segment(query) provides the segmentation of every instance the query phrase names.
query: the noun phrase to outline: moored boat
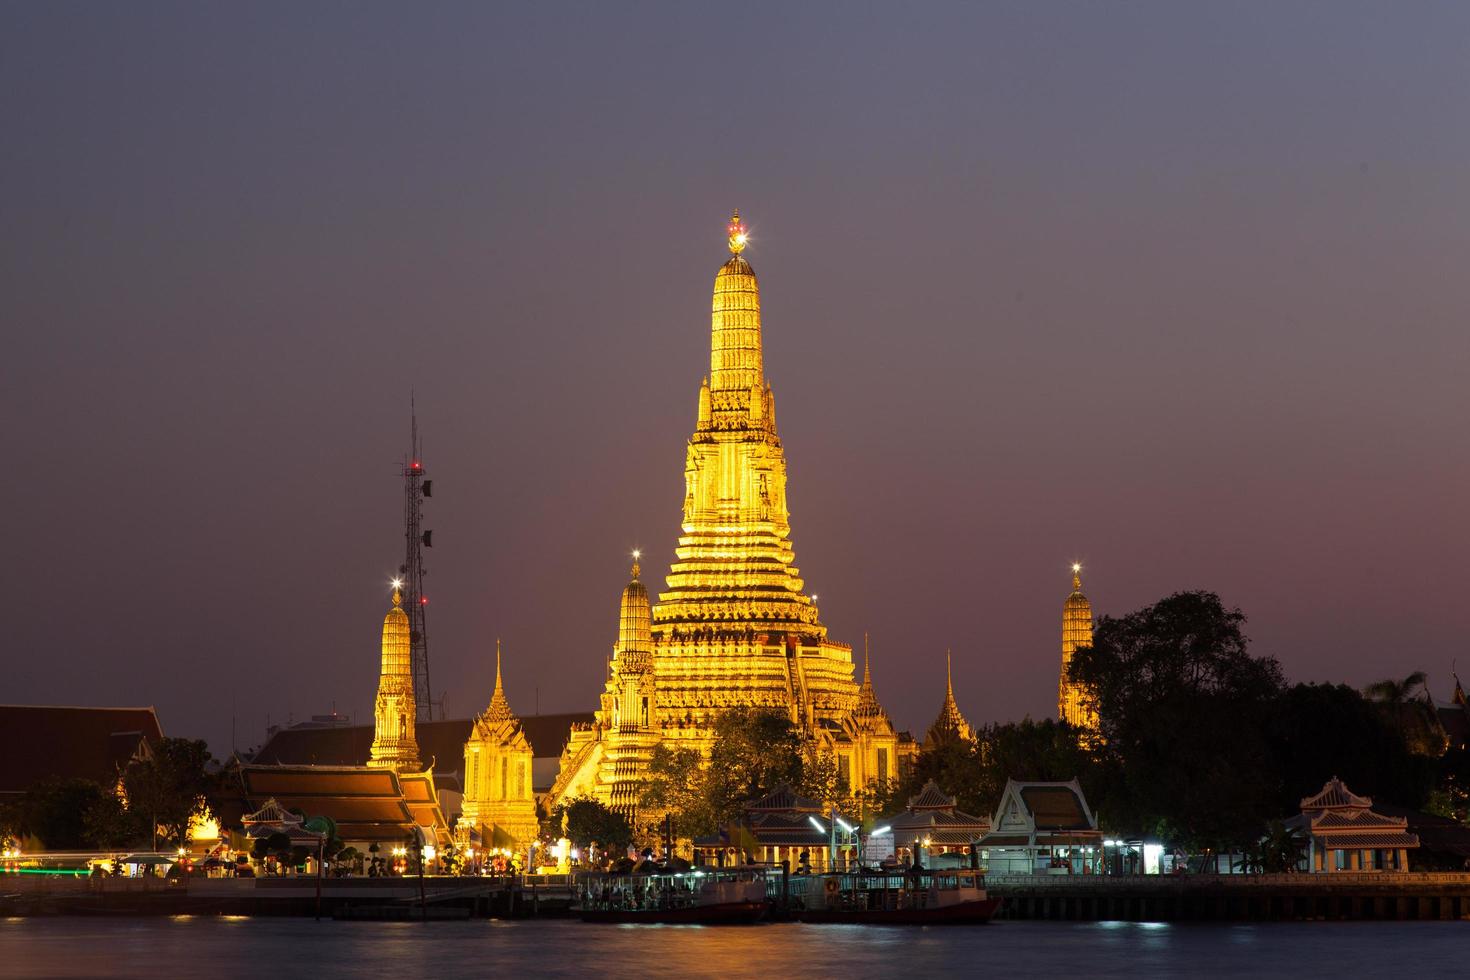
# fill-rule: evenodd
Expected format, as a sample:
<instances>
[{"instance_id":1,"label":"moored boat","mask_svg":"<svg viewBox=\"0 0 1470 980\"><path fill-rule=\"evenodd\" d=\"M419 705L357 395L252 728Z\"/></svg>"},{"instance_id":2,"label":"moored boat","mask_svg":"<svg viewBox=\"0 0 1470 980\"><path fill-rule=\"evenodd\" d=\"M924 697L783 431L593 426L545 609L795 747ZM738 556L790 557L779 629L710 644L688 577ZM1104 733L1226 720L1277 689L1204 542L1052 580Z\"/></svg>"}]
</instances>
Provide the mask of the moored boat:
<instances>
[{"instance_id":1,"label":"moored boat","mask_svg":"<svg viewBox=\"0 0 1470 980\"><path fill-rule=\"evenodd\" d=\"M765 875L762 869L719 870L701 868L687 871L642 873L602 873L579 876L576 912L584 922L672 924L750 924L762 921L768 909Z\"/></svg>"},{"instance_id":2,"label":"moored boat","mask_svg":"<svg viewBox=\"0 0 1470 980\"><path fill-rule=\"evenodd\" d=\"M857 871L791 877L789 904L792 916L801 922L910 925L941 924L982 924L988 922L1000 906L1000 900L987 896L983 875L979 871L918 869L905 871Z\"/></svg>"}]
</instances>

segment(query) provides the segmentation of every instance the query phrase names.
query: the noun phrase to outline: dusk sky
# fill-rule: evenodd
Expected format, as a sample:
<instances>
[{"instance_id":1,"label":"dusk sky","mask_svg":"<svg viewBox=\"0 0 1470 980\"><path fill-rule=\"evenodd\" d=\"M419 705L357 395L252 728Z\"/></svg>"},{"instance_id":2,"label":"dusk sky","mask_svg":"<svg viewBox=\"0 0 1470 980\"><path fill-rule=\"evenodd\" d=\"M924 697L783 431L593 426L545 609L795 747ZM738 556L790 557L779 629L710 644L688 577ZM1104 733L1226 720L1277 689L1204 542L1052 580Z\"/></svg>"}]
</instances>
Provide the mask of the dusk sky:
<instances>
[{"instance_id":1,"label":"dusk sky","mask_svg":"<svg viewBox=\"0 0 1470 980\"><path fill-rule=\"evenodd\" d=\"M834 638L872 649L876 689L897 724L921 735L940 707L949 646L959 704L973 723L1054 715L1068 563L1080 559L1095 612L1121 615L1181 589L1211 589L1246 613L1254 652L1278 656L1290 679L1363 683L1424 668L1445 698L1454 657L1470 672L1464 616L1470 534L1470 6L1463 3L385 4L8 4L0 8L0 295L8 541L0 579L8 609L0 702L157 705L166 734L207 737L218 756L260 743L266 724L336 709L370 722L388 580L402 559L401 474L413 390L435 495L426 508L431 675L451 718L484 709L501 636L510 704L520 713L594 709L633 546L645 549L645 581L661 586L679 529L684 453L708 359L710 292L732 207L749 223L763 303L766 364L786 450L796 560Z\"/></svg>"}]
</instances>

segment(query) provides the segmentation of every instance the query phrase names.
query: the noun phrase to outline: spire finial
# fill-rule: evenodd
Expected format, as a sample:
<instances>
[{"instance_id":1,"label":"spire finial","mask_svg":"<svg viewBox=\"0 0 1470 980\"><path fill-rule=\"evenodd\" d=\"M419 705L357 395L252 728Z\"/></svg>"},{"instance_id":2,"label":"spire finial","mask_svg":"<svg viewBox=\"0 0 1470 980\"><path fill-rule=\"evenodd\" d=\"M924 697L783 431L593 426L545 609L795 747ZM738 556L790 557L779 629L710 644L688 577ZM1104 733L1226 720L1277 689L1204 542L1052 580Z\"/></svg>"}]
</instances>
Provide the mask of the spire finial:
<instances>
[{"instance_id":1,"label":"spire finial","mask_svg":"<svg viewBox=\"0 0 1470 980\"><path fill-rule=\"evenodd\" d=\"M1082 566L1079 562L1073 562L1071 568L1073 575L1073 579L1074 591L1081 591L1080 571Z\"/></svg>"},{"instance_id":2,"label":"spire finial","mask_svg":"<svg viewBox=\"0 0 1470 980\"><path fill-rule=\"evenodd\" d=\"M636 582L639 578L641 569L639 561L641 557L641 550L634 548L632 552L633 563L631 567L631 579Z\"/></svg>"},{"instance_id":3,"label":"spire finial","mask_svg":"<svg viewBox=\"0 0 1470 980\"><path fill-rule=\"evenodd\" d=\"M864 633L864 684L870 684L870 664L869 635L866 630Z\"/></svg>"},{"instance_id":4,"label":"spire finial","mask_svg":"<svg viewBox=\"0 0 1470 980\"><path fill-rule=\"evenodd\" d=\"M503 689L501 669L501 640L497 636L496 643L496 670L495 693L502 693Z\"/></svg>"},{"instance_id":5,"label":"spire finial","mask_svg":"<svg viewBox=\"0 0 1470 980\"><path fill-rule=\"evenodd\" d=\"M395 608L401 608L401 590L404 582L401 579L396 578L390 581L393 590L392 597L393 604Z\"/></svg>"},{"instance_id":6,"label":"spire finial","mask_svg":"<svg viewBox=\"0 0 1470 980\"><path fill-rule=\"evenodd\" d=\"M732 214L730 223L727 227L728 245L732 254L738 256L744 249L748 241L747 227L741 222L738 208Z\"/></svg>"},{"instance_id":7,"label":"spire finial","mask_svg":"<svg viewBox=\"0 0 1470 980\"><path fill-rule=\"evenodd\" d=\"M947 696L951 701L953 698L952 671L952 666L951 651L947 648L946 653Z\"/></svg>"}]
</instances>

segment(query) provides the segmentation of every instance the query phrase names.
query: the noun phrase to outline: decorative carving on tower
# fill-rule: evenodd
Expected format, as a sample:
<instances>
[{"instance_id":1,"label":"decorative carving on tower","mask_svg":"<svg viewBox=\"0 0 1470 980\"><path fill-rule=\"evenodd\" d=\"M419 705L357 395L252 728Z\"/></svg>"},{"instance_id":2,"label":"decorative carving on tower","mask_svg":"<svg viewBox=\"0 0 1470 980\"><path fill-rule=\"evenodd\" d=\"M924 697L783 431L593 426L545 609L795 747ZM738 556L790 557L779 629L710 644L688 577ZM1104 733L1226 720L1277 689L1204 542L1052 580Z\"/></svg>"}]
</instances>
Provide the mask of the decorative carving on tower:
<instances>
[{"instance_id":1,"label":"decorative carving on tower","mask_svg":"<svg viewBox=\"0 0 1470 980\"><path fill-rule=\"evenodd\" d=\"M1074 684L1069 677L1069 670L1075 650L1092 645L1092 613L1090 603L1081 590L1080 571L1082 565L1074 563L1072 567L1073 577L1073 591L1064 602L1062 622L1062 653L1059 686L1058 714L1060 719L1077 728L1096 730L1098 726L1097 714L1089 705L1088 693L1083 685Z\"/></svg>"},{"instance_id":2,"label":"decorative carving on tower","mask_svg":"<svg viewBox=\"0 0 1470 980\"><path fill-rule=\"evenodd\" d=\"M416 707L411 659L411 647L409 618L403 609L399 583L395 582L392 600L393 606L385 617L382 628L380 681L374 707L375 735L370 752L369 767L389 768L402 772L417 772L422 770L416 738Z\"/></svg>"}]
</instances>

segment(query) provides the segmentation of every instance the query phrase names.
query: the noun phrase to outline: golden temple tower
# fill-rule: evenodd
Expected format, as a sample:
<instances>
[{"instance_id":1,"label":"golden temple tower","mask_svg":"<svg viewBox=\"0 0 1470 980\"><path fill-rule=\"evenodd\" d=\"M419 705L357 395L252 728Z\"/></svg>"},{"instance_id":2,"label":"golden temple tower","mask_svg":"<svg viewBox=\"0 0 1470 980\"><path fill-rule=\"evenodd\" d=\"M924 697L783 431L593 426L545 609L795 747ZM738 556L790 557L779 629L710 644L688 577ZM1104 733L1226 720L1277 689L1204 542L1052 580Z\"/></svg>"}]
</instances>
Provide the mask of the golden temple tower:
<instances>
[{"instance_id":1,"label":"golden temple tower","mask_svg":"<svg viewBox=\"0 0 1470 980\"><path fill-rule=\"evenodd\" d=\"M954 696L952 678L951 653L946 650L946 695L939 714L931 725L926 735L924 746L926 751L940 744L955 741L974 741L975 737L973 729L961 713Z\"/></svg>"},{"instance_id":2,"label":"golden temple tower","mask_svg":"<svg viewBox=\"0 0 1470 980\"><path fill-rule=\"evenodd\" d=\"M458 835L463 842L480 844L485 847L507 847L518 850L537 838L539 827L531 778L533 750L517 717L510 708L502 680L500 643L497 638L495 687L488 707L475 721L465 747L465 782L461 816L457 824Z\"/></svg>"},{"instance_id":3,"label":"golden temple tower","mask_svg":"<svg viewBox=\"0 0 1470 980\"><path fill-rule=\"evenodd\" d=\"M657 680L654 668L650 597L640 578L639 553L635 551L630 580L620 599L618 636L597 722L604 731L604 747L598 766L598 777L594 793L602 802L632 818L637 813L641 784L654 751L661 738L657 700Z\"/></svg>"},{"instance_id":4,"label":"golden temple tower","mask_svg":"<svg viewBox=\"0 0 1470 980\"><path fill-rule=\"evenodd\" d=\"M839 774L854 789L864 789L873 779L898 779L918 752L910 735L896 732L873 692L869 672L862 692L855 681L851 648L831 641L795 565L788 508L786 463L775 420L774 392L764 378L759 287L752 267L742 254L749 238L737 211L726 230L730 255L715 275L711 311L710 371L699 387L695 429L686 446L681 531L664 589L652 607L636 566L621 599L619 635L595 723L571 730L548 805L588 795L631 814L649 761L658 743L708 751L717 714L734 707L770 707L783 711L837 761Z\"/></svg>"},{"instance_id":5,"label":"golden temple tower","mask_svg":"<svg viewBox=\"0 0 1470 980\"><path fill-rule=\"evenodd\" d=\"M1073 655L1078 648L1092 646L1092 614L1089 599L1081 592L1080 565L1075 562L1072 566L1073 578L1073 591L1064 602L1062 624L1062 655L1059 688L1058 714L1060 719L1075 727L1095 730L1098 725L1097 715L1086 705L1085 688L1071 682L1068 674Z\"/></svg>"},{"instance_id":6,"label":"golden temple tower","mask_svg":"<svg viewBox=\"0 0 1470 980\"><path fill-rule=\"evenodd\" d=\"M411 663L410 628L407 613L403 610L399 583L394 582L393 606L385 617L382 628L380 681L374 709L375 733L367 765L376 768L389 768L402 772L419 772L421 768L416 740L416 710Z\"/></svg>"},{"instance_id":7,"label":"golden temple tower","mask_svg":"<svg viewBox=\"0 0 1470 980\"><path fill-rule=\"evenodd\" d=\"M813 599L804 593L790 540L786 463L776 425L774 395L763 374L760 298L756 274L742 254L748 240L737 211L727 228L730 256L716 274L712 301L710 374L700 387L696 428L687 446L682 530L664 590L651 615L661 714L687 727L683 736L704 743L713 713L733 705L766 705L790 710L793 719L807 728L848 715L858 704L850 647L829 641Z\"/></svg>"}]
</instances>

